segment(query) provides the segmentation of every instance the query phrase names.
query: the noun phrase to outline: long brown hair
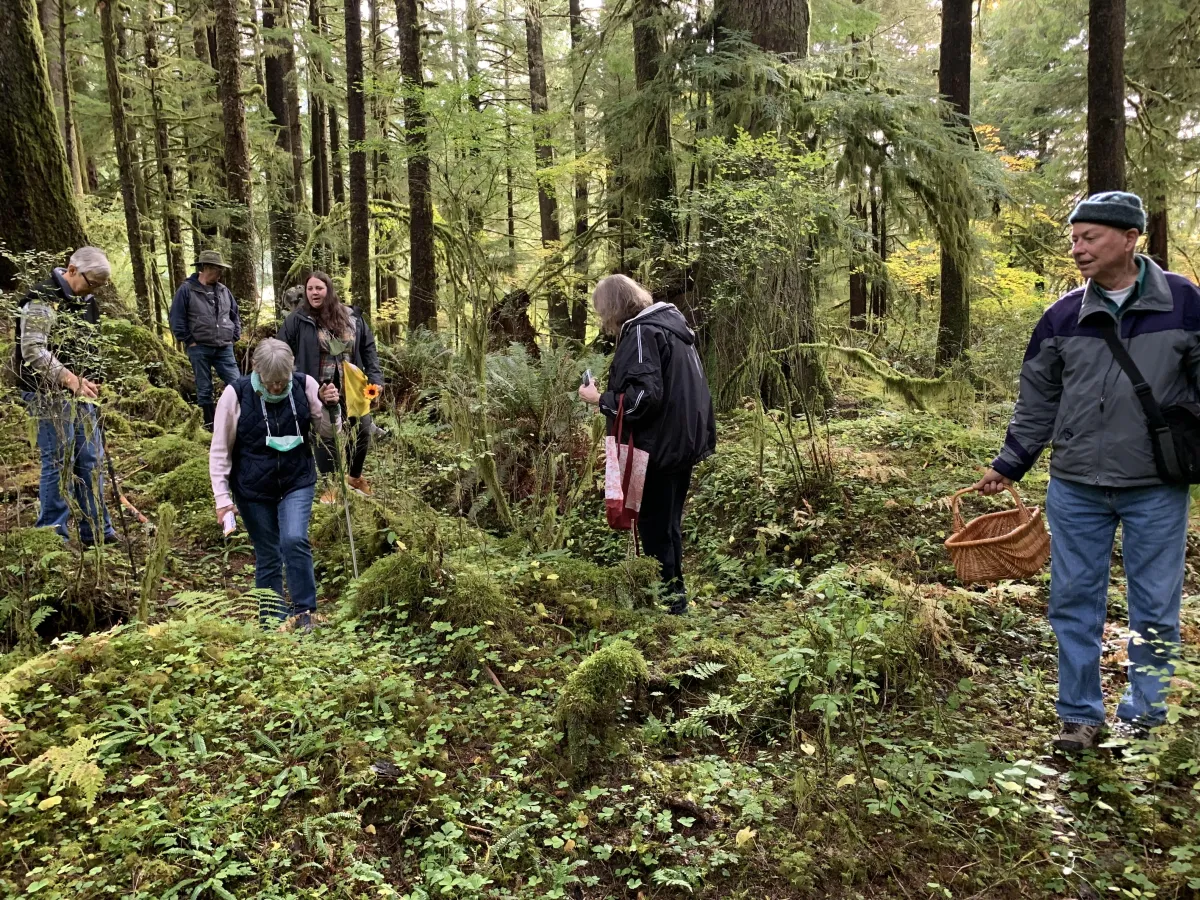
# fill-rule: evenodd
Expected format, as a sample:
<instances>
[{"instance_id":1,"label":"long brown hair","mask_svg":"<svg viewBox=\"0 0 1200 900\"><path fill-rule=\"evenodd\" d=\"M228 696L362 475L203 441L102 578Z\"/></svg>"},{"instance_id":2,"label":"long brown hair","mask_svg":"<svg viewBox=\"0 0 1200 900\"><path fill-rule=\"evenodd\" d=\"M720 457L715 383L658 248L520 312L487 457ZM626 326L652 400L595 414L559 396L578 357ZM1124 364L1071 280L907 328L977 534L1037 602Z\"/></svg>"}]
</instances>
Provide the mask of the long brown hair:
<instances>
[{"instance_id":1,"label":"long brown hair","mask_svg":"<svg viewBox=\"0 0 1200 900\"><path fill-rule=\"evenodd\" d=\"M351 312L349 307L341 303L333 283L329 275L321 271L314 271L305 278L304 285L303 304L307 313L317 322L318 326L340 339L346 335L350 322ZM319 308L314 308L309 305L307 295L307 285L314 277L325 285L327 291L325 299Z\"/></svg>"}]
</instances>

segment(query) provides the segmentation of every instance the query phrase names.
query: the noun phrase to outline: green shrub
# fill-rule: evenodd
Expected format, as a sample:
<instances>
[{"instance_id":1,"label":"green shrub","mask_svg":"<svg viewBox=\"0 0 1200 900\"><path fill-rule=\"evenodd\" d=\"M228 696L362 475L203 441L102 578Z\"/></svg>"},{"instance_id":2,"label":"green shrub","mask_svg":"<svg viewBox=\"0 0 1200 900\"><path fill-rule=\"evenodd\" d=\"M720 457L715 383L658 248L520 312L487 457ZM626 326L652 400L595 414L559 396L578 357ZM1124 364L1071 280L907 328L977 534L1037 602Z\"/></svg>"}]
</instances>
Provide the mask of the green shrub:
<instances>
[{"instance_id":1,"label":"green shrub","mask_svg":"<svg viewBox=\"0 0 1200 900\"><path fill-rule=\"evenodd\" d=\"M202 444L176 433L172 433L143 440L139 447L139 455L145 464L147 472L156 475L170 473L192 459L203 458L207 460L208 448Z\"/></svg>"},{"instance_id":2,"label":"green shrub","mask_svg":"<svg viewBox=\"0 0 1200 900\"><path fill-rule=\"evenodd\" d=\"M384 612L407 612L415 609L432 588L428 564L422 559L410 553L402 551L383 556L376 561L352 583L346 593L349 608L354 616Z\"/></svg>"},{"instance_id":3,"label":"green shrub","mask_svg":"<svg viewBox=\"0 0 1200 900\"><path fill-rule=\"evenodd\" d=\"M621 717L626 699L643 689L648 680L648 670L642 654L626 640L617 640L592 653L568 678L557 703L556 720L565 733L571 764L579 771L585 771L593 760L595 751L608 743L609 733Z\"/></svg>"},{"instance_id":4,"label":"green shrub","mask_svg":"<svg viewBox=\"0 0 1200 900\"><path fill-rule=\"evenodd\" d=\"M159 477L153 482L151 493L158 501L168 501L181 506L213 497L207 456L190 459L175 469Z\"/></svg>"},{"instance_id":5,"label":"green shrub","mask_svg":"<svg viewBox=\"0 0 1200 900\"><path fill-rule=\"evenodd\" d=\"M488 574L470 569L446 573L446 582L439 598L435 599L431 615L434 619L448 622L457 628L484 626L506 629L517 619L516 602Z\"/></svg>"},{"instance_id":6,"label":"green shrub","mask_svg":"<svg viewBox=\"0 0 1200 900\"><path fill-rule=\"evenodd\" d=\"M0 542L0 626L6 633L5 643L10 647L18 645L30 647L37 643L37 628L55 609L67 587L67 577L62 564L71 558L60 535L53 528L16 528L5 534Z\"/></svg>"}]
</instances>

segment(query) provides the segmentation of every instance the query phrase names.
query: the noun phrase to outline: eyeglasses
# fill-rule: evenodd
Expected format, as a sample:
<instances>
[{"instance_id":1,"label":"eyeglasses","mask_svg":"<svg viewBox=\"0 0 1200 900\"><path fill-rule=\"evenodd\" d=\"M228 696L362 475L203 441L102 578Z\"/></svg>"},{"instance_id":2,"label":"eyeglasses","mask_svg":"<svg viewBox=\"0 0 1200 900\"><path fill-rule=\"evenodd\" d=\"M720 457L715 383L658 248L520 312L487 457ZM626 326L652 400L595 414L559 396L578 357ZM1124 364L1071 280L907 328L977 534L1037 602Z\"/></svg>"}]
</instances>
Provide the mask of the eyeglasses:
<instances>
[{"instance_id":1,"label":"eyeglasses","mask_svg":"<svg viewBox=\"0 0 1200 900\"><path fill-rule=\"evenodd\" d=\"M80 269L79 273L86 283L89 290L96 290L87 275Z\"/></svg>"}]
</instances>

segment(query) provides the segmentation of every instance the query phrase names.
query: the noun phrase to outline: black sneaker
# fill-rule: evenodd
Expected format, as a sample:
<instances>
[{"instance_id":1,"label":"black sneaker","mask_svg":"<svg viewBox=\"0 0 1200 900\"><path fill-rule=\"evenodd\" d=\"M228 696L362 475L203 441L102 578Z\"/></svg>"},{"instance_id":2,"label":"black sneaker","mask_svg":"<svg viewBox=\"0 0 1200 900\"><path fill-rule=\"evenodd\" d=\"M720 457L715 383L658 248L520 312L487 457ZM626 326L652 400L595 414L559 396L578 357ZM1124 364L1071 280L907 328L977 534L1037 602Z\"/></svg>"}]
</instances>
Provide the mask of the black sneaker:
<instances>
[{"instance_id":1,"label":"black sneaker","mask_svg":"<svg viewBox=\"0 0 1200 900\"><path fill-rule=\"evenodd\" d=\"M1071 754L1078 754L1088 750L1097 749L1105 728L1101 725L1093 725L1081 723L1063 722L1059 735L1052 741L1055 751Z\"/></svg>"},{"instance_id":2,"label":"black sneaker","mask_svg":"<svg viewBox=\"0 0 1200 900\"><path fill-rule=\"evenodd\" d=\"M101 542L105 545L123 545L124 542L120 535L115 533L106 534ZM96 543L94 540L90 541L85 541L81 540L81 546L85 549L90 549L94 547Z\"/></svg>"}]
</instances>

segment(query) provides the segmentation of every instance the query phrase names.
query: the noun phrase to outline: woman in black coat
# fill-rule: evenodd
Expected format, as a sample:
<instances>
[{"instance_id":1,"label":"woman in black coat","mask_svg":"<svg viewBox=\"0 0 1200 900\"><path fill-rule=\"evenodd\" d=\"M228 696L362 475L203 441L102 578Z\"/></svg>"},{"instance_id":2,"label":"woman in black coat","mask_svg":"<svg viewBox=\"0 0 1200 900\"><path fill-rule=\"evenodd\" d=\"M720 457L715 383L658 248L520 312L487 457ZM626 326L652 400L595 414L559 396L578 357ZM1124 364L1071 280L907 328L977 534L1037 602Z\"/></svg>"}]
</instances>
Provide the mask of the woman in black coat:
<instances>
[{"instance_id":1,"label":"woman in black coat","mask_svg":"<svg viewBox=\"0 0 1200 900\"><path fill-rule=\"evenodd\" d=\"M712 399L695 343L695 336L674 304L655 302L642 285L622 274L601 279L592 296L603 331L618 338L607 389L602 395L592 383L580 387L579 394L586 402L597 404L609 421L609 434L614 433L619 401L623 398L624 429L632 430L634 445L648 454L647 472L637 528L646 552L661 562L663 583L673 596L670 611L677 614L686 612L688 601L682 573L682 516L694 466L715 451L716 437Z\"/></svg>"},{"instance_id":2,"label":"woman in black coat","mask_svg":"<svg viewBox=\"0 0 1200 900\"><path fill-rule=\"evenodd\" d=\"M341 303L330 277L323 272L315 271L306 278L303 299L285 320L276 337L291 346L295 359L295 372L312 376L319 384L334 383L342 394L343 411L345 402L340 366L330 348L330 340L335 338L346 346L344 358L362 370L371 384L382 386L383 382L373 332L358 309ZM347 450L348 486L365 495L371 494L370 486L362 476L372 425L372 417L368 415L360 418L349 418ZM318 443L316 458L318 469L326 476L335 470L332 442ZM321 498L322 502L335 502L337 492L327 491Z\"/></svg>"}]
</instances>

